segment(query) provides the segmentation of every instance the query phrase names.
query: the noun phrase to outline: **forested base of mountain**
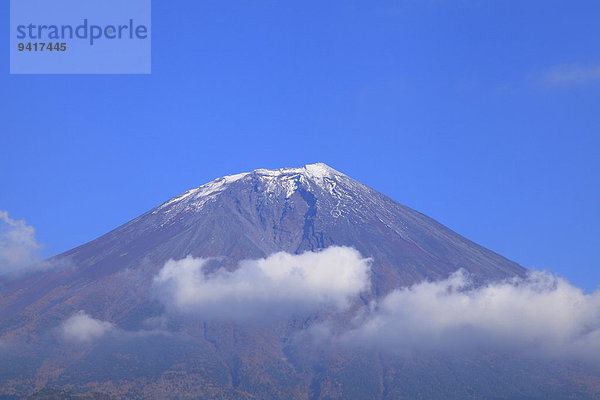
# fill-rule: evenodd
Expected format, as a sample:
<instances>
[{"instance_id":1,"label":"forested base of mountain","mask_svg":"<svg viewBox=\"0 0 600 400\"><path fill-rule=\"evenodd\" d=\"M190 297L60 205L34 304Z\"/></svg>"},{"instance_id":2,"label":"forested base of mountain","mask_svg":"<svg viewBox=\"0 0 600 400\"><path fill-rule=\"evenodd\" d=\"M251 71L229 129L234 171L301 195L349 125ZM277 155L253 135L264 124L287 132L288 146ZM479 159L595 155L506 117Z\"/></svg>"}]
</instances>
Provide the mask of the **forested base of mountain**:
<instances>
[{"instance_id":1,"label":"forested base of mountain","mask_svg":"<svg viewBox=\"0 0 600 400\"><path fill-rule=\"evenodd\" d=\"M57 353L52 351L47 359L11 360L18 362L27 361L29 368L20 370L4 365L0 372L2 399L83 399L87 400L136 399L407 399L597 399L600 392L600 367L580 362L493 353L460 355L436 354L401 356L366 350L356 351L288 346L280 348L281 352L277 358L272 348L249 348L216 352L200 345L163 338L139 339L135 345L122 343L110 348L100 346L78 355L79 359L68 359L74 354L67 351L59 363ZM184 354L192 355L185 359L180 358Z\"/></svg>"}]
</instances>

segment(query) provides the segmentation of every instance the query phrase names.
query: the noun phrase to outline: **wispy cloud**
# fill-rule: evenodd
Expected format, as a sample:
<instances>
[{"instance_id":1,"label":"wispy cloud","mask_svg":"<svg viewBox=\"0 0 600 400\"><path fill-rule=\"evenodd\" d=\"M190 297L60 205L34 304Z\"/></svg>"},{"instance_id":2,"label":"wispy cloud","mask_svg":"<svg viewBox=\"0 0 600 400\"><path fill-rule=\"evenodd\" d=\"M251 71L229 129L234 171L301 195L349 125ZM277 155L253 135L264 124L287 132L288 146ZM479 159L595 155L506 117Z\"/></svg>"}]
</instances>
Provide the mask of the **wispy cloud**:
<instances>
[{"instance_id":1,"label":"wispy cloud","mask_svg":"<svg viewBox=\"0 0 600 400\"><path fill-rule=\"evenodd\" d=\"M347 247L331 247L322 251L305 253L297 255L280 252L263 259L242 261L236 271L219 270L208 275L202 268L207 265L207 259L189 257L176 261L168 261L153 281L160 298L170 310L210 318L242 320L247 319L262 319L302 311L311 311L329 307L338 310L347 307L352 298L369 287L370 261L362 257L358 251Z\"/></svg>"},{"instance_id":2,"label":"wispy cloud","mask_svg":"<svg viewBox=\"0 0 600 400\"><path fill-rule=\"evenodd\" d=\"M376 303L356 320L355 328L339 335L338 340L345 344L375 346L392 352L437 351L501 350L525 351L550 356L568 356L590 358L600 362L600 290L588 295L565 280L544 272L533 272L528 278L490 284L482 287L473 287L466 272L459 271L446 280L435 282L424 282L411 287L394 291Z\"/></svg>"},{"instance_id":3,"label":"wispy cloud","mask_svg":"<svg viewBox=\"0 0 600 400\"><path fill-rule=\"evenodd\" d=\"M60 328L63 338L69 341L84 343L91 342L102 337L115 329L115 325L109 322L95 319L82 311L79 312L64 321Z\"/></svg>"},{"instance_id":4,"label":"wispy cloud","mask_svg":"<svg viewBox=\"0 0 600 400\"><path fill-rule=\"evenodd\" d=\"M596 83L600 83L600 64L592 65L566 64L552 67L542 73L539 79L540 83L547 85L574 85Z\"/></svg>"},{"instance_id":5,"label":"wispy cloud","mask_svg":"<svg viewBox=\"0 0 600 400\"><path fill-rule=\"evenodd\" d=\"M68 342L78 344L90 344L106 338L113 340L137 340L148 337L157 336L170 336L174 334L166 329L166 316L153 318L144 322L144 328L137 330L125 330L120 328L115 324L111 322L98 319L92 317L84 311L80 310L62 322L58 328L58 333L62 339Z\"/></svg>"},{"instance_id":6,"label":"wispy cloud","mask_svg":"<svg viewBox=\"0 0 600 400\"><path fill-rule=\"evenodd\" d=\"M35 238L35 229L27 224L24 220L14 220L9 217L7 211L0 211L0 273L11 272L16 272L30 268L40 260L39 252L42 247Z\"/></svg>"}]
</instances>

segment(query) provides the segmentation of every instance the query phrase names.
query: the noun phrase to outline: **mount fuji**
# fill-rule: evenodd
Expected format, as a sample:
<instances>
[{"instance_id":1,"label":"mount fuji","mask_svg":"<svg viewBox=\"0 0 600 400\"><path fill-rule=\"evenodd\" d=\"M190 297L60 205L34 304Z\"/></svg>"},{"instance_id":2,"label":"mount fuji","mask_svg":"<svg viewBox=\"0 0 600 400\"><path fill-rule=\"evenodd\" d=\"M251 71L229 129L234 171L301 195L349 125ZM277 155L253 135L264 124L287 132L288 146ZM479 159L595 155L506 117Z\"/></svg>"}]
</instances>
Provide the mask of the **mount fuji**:
<instances>
[{"instance_id":1,"label":"mount fuji","mask_svg":"<svg viewBox=\"0 0 600 400\"><path fill-rule=\"evenodd\" d=\"M580 398L592 398L590 386L583 385L579 367L552 367L550 363L537 363L502 354L448 356L437 354L401 357L370 349L320 348L301 334L326 323L338 328L351 325L358 312L392 291L426 281L442 281L461 269L478 285L526 276L527 269L459 235L430 218L395 201L320 162L299 168L265 169L222 177L175 197L97 239L45 261L45 268L25 276L3 277L0 286L0 399L31 397L59 398L81 392L90 398L254 399L399 398L548 398L570 394ZM204 292L194 289L194 283L234 281L244 290L233 307L240 307L259 296L263 303L292 302L280 292L295 292L293 300L310 298L314 285L294 291L297 286L320 272L313 269L309 256L333 250L353 251L360 265L368 266L368 284L351 286L339 302L341 310L324 301L325 307L299 308L273 319L248 318L239 320L218 316L224 301L212 303L212 315L174 310L157 284L167 268L189 259L188 273L166 292L179 297L191 290L191 309ZM292 265L289 280L257 288L243 278L278 270L277 260L294 263L301 256L308 260L306 270ZM552 379L556 375L575 377L557 391ZM328 300L326 287L316 294ZM214 296L226 297L221 285ZM339 275L344 275L344 264L340 264ZM330 286L334 291L335 274Z\"/></svg>"}]
</instances>

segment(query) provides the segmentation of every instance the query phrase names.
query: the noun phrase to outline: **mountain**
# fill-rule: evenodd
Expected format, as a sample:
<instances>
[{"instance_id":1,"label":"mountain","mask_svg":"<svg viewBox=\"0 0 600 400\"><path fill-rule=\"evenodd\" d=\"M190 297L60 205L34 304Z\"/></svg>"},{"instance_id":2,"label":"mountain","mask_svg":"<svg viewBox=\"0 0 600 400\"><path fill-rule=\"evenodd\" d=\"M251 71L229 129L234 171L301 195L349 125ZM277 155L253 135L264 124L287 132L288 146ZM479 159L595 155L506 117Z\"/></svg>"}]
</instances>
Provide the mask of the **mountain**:
<instances>
[{"instance_id":1,"label":"mountain","mask_svg":"<svg viewBox=\"0 0 600 400\"><path fill-rule=\"evenodd\" d=\"M557 388L546 379L555 369L536 365L533 373L529 364L498 353L483 359L431 357L409 360L362 350L323 350L294 339L298 332L326 318L323 312L311 312L265 323L203 319L196 316L165 315L165 306L152 291L156 276L169 260L180 260L189 256L206 259L206 271L235 271L242 260L262 259L278 252L301 254L337 246L352 247L371 262L371 284L347 315L337 316L339 324L350 323L352 311L394 290L425 280L440 281L460 269L468 271L479 284L525 275L525 268L474 243L429 218L321 163L303 167L255 171L220 178L184 193L95 240L44 262L50 268L15 280L3 280L0 295L0 393L17 398L49 387L129 398L387 398L473 397L468 390L492 394L499 381L479 379L475 388L467 389L459 382L483 371L518 365L504 376L516 378L513 391L502 389L510 395L545 398ZM65 320L80 312L102 322L112 333L92 342L75 344L66 342L59 332ZM560 390L586 397L588 388L566 386ZM442 380L421 373L428 368L438 370ZM531 382L539 382L539 388L531 389Z\"/></svg>"}]
</instances>

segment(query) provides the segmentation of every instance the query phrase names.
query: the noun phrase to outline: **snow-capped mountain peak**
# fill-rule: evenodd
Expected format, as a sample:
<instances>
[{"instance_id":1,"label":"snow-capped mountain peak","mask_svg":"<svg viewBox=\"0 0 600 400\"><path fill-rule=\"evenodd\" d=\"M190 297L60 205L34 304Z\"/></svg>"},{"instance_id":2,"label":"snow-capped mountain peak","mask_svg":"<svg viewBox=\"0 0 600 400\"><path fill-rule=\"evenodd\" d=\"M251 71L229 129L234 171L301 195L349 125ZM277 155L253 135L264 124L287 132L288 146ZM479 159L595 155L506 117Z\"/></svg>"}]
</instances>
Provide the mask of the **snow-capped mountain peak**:
<instances>
[{"instance_id":1,"label":"snow-capped mountain peak","mask_svg":"<svg viewBox=\"0 0 600 400\"><path fill-rule=\"evenodd\" d=\"M328 188L325 181L347 176L323 163L314 164L308 164L303 167L297 168L265 169L257 169L251 172L228 175L214 180L194 189L188 191L172 199L158 207L153 213L161 212L170 213L173 209L200 210L208 202L227 189L231 184L248 179L256 179L262 182L267 193L278 193L284 190L286 199L298 189L299 182L311 182L324 189Z\"/></svg>"},{"instance_id":2,"label":"snow-capped mountain peak","mask_svg":"<svg viewBox=\"0 0 600 400\"><path fill-rule=\"evenodd\" d=\"M317 163L313 164L308 164L303 167L297 168L286 168L270 170L268 169L258 169L252 172L253 173L258 175L278 177L281 176L298 174L306 176L306 177L315 179L332 178L335 176L344 176L343 174L323 163Z\"/></svg>"}]
</instances>

